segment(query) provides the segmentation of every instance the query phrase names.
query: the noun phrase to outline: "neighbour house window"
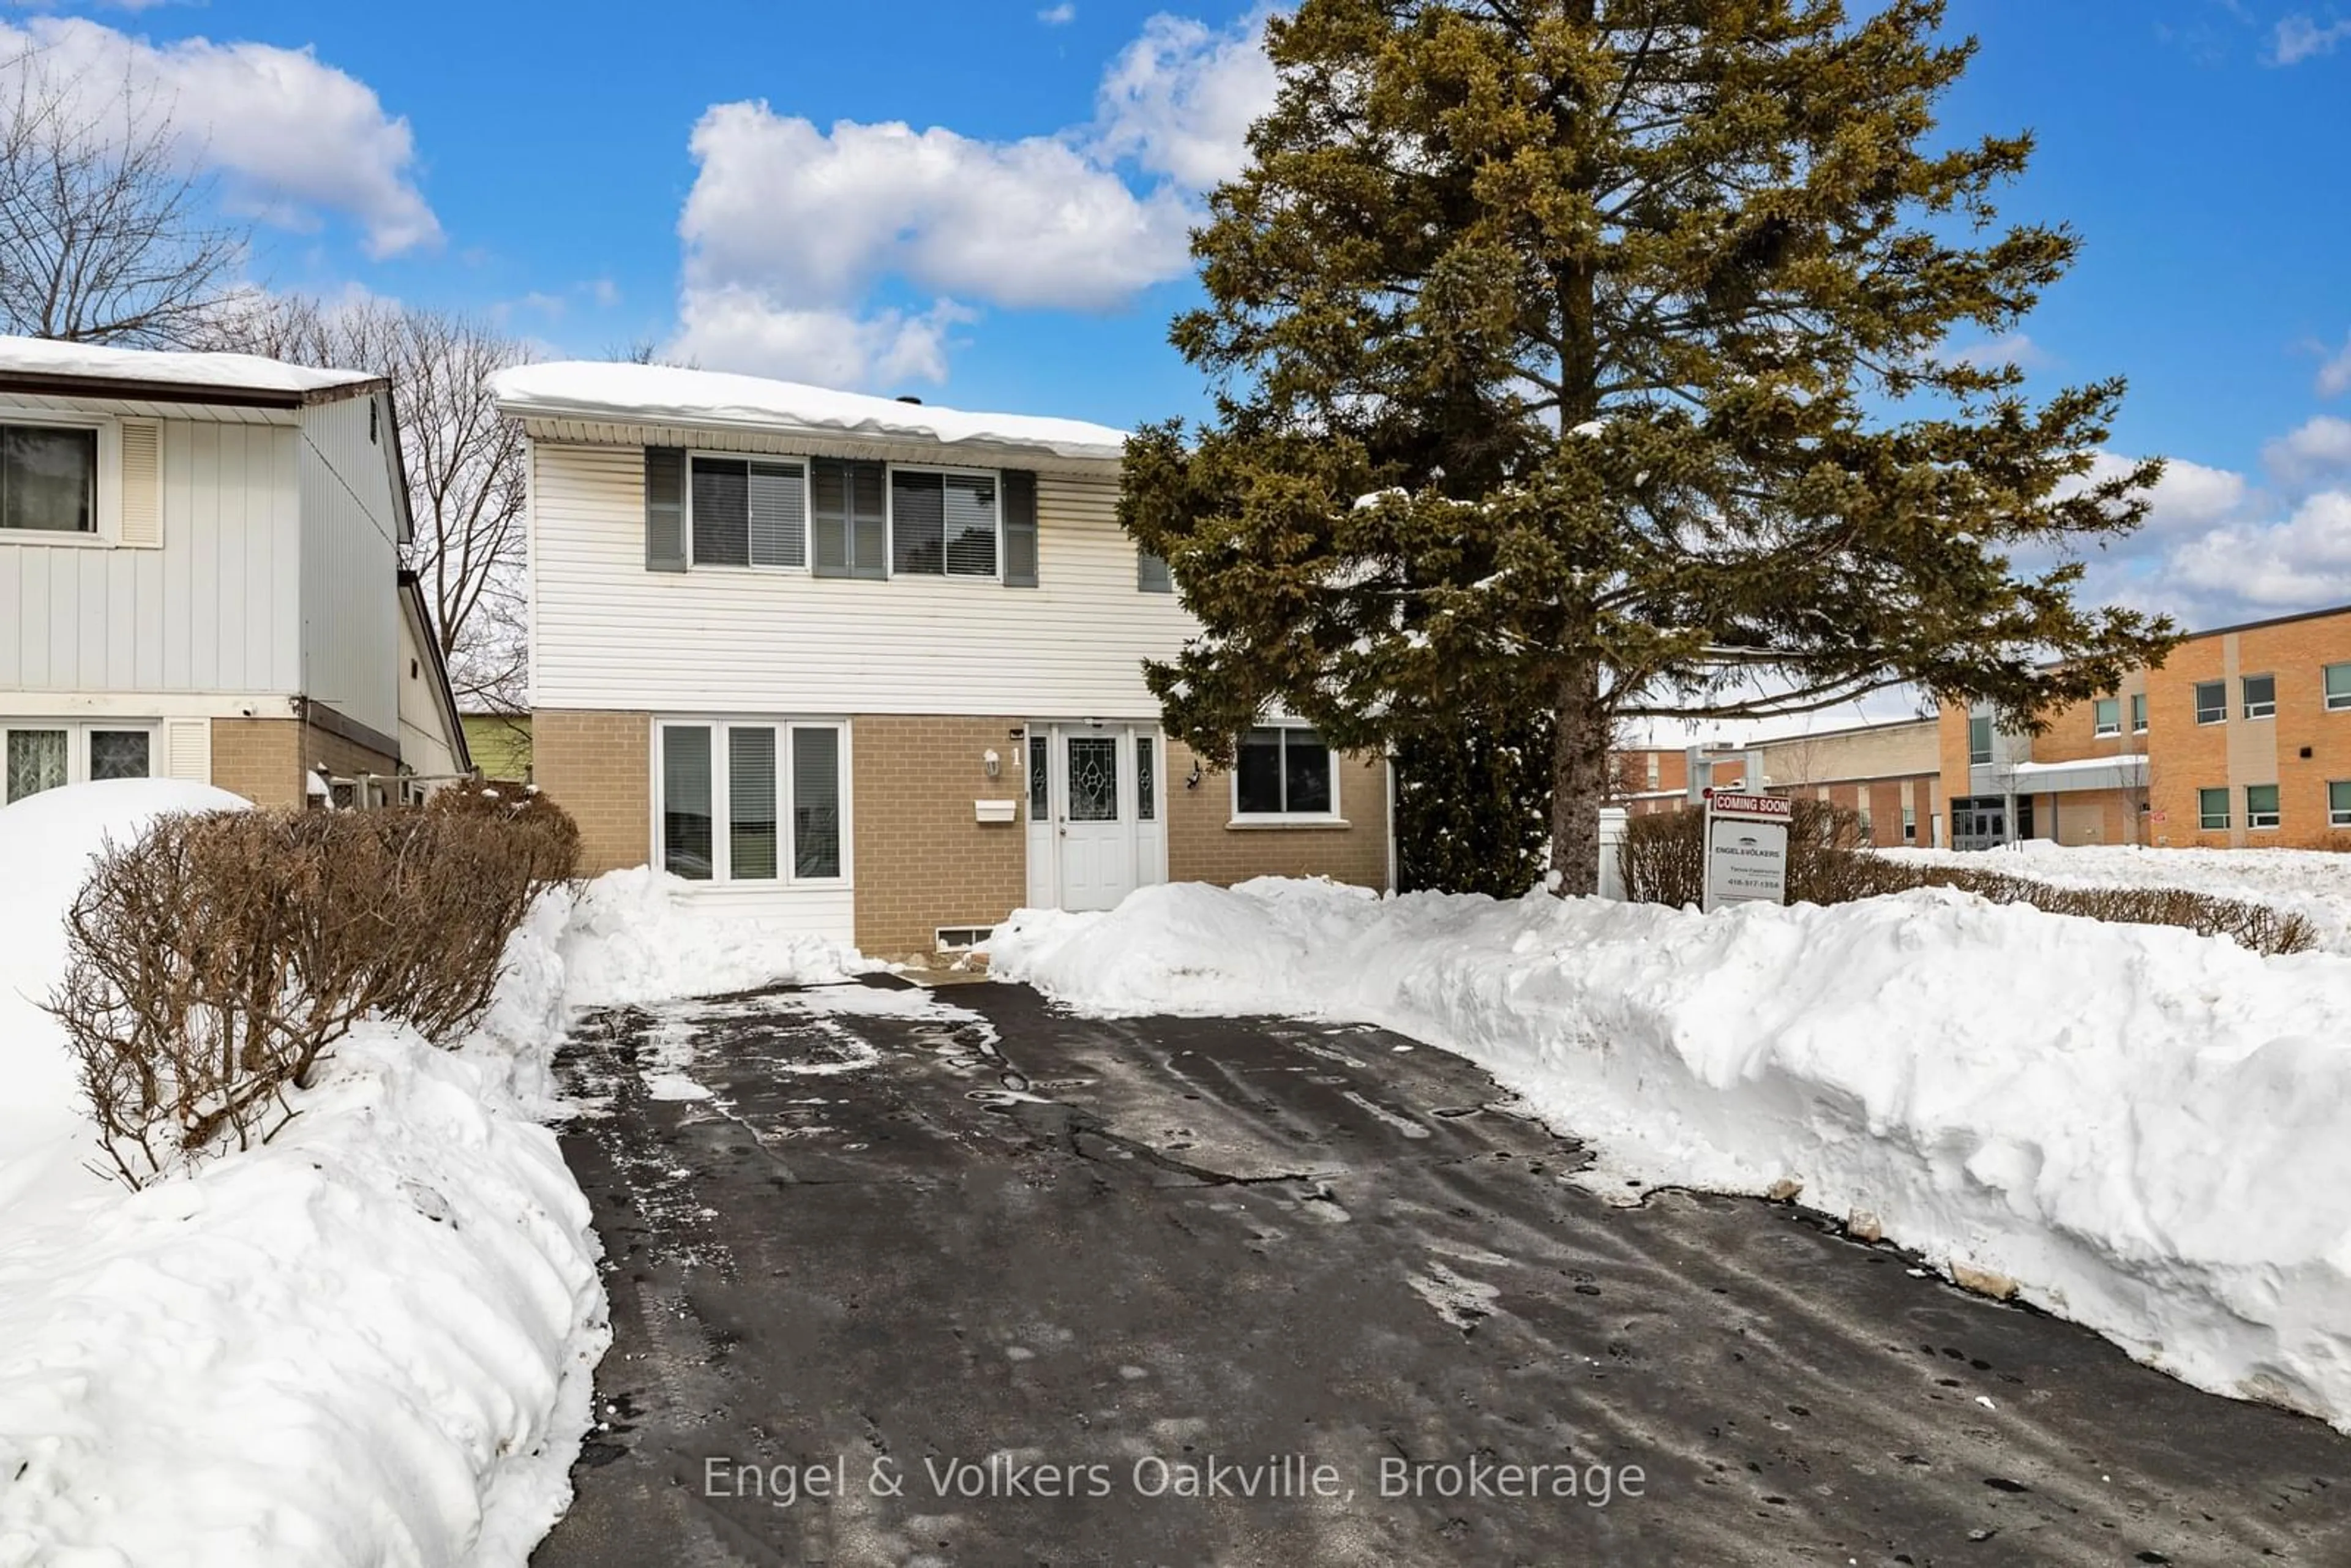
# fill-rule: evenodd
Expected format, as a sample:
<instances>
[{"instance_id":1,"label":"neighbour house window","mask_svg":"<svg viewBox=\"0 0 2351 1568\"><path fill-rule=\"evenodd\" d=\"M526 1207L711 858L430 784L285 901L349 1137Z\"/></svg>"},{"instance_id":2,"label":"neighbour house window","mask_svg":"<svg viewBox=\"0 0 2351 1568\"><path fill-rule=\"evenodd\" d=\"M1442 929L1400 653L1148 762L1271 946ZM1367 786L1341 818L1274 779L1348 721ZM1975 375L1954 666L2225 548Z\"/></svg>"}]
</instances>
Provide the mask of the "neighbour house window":
<instances>
[{"instance_id":1,"label":"neighbour house window","mask_svg":"<svg viewBox=\"0 0 2351 1568\"><path fill-rule=\"evenodd\" d=\"M841 876L841 729L831 724L668 722L660 725L661 866L674 874L695 881L767 882L833 880Z\"/></svg>"},{"instance_id":2,"label":"neighbour house window","mask_svg":"<svg viewBox=\"0 0 2351 1568\"><path fill-rule=\"evenodd\" d=\"M2324 703L2327 711L2351 710L2351 663L2325 666L2324 672Z\"/></svg>"},{"instance_id":3,"label":"neighbour house window","mask_svg":"<svg viewBox=\"0 0 2351 1568\"><path fill-rule=\"evenodd\" d=\"M2147 730L2147 699L2144 693L2132 695L2130 699L2131 727L2134 734L2145 734Z\"/></svg>"},{"instance_id":4,"label":"neighbour house window","mask_svg":"<svg viewBox=\"0 0 2351 1568\"><path fill-rule=\"evenodd\" d=\"M2206 788L2198 789L2200 831L2226 831L2231 825L2229 791L2224 788L2216 789Z\"/></svg>"},{"instance_id":5,"label":"neighbour house window","mask_svg":"<svg viewBox=\"0 0 2351 1568\"><path fill-rule=\"evenodd\" d=\"M694 456L688 489L693 559L696 566L807 567L806 473L801 463Z\"/></svg>"},{"instance_id":6,"label":"neighbour house window","mask_svg":"<svg viewBox=\"0 0 2351 1568\"><path fill-rule=\"evenodd\" d=\"M1137 562L1137 586L1141 592L1173 593L1175 589L1169 566L1164 559L1149 552L1138 550Z\"/></svg>"},{"instance_id":7,"label":"neighbour house window","mask_svg":"<svg viewBox=\"0 0 2351 1568\"><path fill-rule=\"evenodd\" d=\"M95 533L97 527L96 497L98 432L91 428L0 425L0 529L51 533Z\"/></svg>"},{"instance_id":8,"label":"neighbour house window","mask_svg":"<svg viewBox=\"0 0 2351 1568\"><path fill-rule=\"evenodd\" d=\"M2227 716L2226 683L2220 681L2198 682L2194 687L2195 721L2199 726L2226 723Z\"/></svg>"},{"instance_id":9,"label":"neighbour house window","mask_svg":"<svg viewBox=\"0 0 2351 1568\"><path fill-rule=\"evenodd\" d=\"M1985 765L1991 762L1993 748L1993 721L1990 715L1970 716L1969 723L1970 761L1971 765Z\"/></svg>"},{"instance_id":10,"label":"neighbour house window","mask_svg":"<svg viewBox=\"0 0 2351 1568\"><path fill-rule=\"evenodd\" d=\"M1332 817L1336 815L1335 758L1318 733L1310 728L1293 726L1270 726L1252 728L1240 740L1235 776L1235 814L1239 817Z\"/></svg>"},{"instance_id":11,"label":"neighbour house window","mask_svg":"<svg viewBox=\"0 0 2351 1568\"><path fill-rule=\"evenodd\" d=\"M2241 681L2244 716L2248 719L2272 717L2275 712L2275 677L2267 674L2243 677Z\"/></svg>"},{"instance_id":12,"label":"neighbour house window","mask_svg":"<svg viewBox=\"0 0 2351 1568\"><path fill-rule=\"evenodd\" d=\"M116 724L38 720L0 721L0 805L70 783L152 776L154 750L152 729Z\"/></svg>"},{"instance_id":13,"label":"neighbour house window","mask_svg":"<svg viewBox=\"0 0 2351 1568\"><path fill-rule=\"evenodd\" d=\"M2277 829L2280 823L2279 787L2273 784L2245 787L2248 829Z\"/></svg>"},{"instance_id":14,"label":"neighbour house window","mask_svg":"<svg viewBox=\"0 0 2351 1568\"><path fill-rule=\"evenodd\" d=\"M891 473L890 505L893 572L896 575L935 575L995 579L998 569L998 486L993 475L893 468Z\"/></svg>"},{"instance_id":15,"label":"neighbour house window","mask_svg":"<svg viewBox=\"0 0 2351 1568\"><path fill-rule=\"evenodd\" d=\"M2093 705L2094 734L2099 737L2116 736L2121 734L2121 706L2119 698L2095 698Z\"/></svg>"},{"instance_id":16,"label":"neighbour house window","mask_svg":"<svg viewBox=\"0 0 2351 1568\"><path fill-rule=\"evenodd\" d=\"M2335 827L2351 827L2351 781L2335 781L2328 784L2329 824Z\"/></svg>"}]
</instances>

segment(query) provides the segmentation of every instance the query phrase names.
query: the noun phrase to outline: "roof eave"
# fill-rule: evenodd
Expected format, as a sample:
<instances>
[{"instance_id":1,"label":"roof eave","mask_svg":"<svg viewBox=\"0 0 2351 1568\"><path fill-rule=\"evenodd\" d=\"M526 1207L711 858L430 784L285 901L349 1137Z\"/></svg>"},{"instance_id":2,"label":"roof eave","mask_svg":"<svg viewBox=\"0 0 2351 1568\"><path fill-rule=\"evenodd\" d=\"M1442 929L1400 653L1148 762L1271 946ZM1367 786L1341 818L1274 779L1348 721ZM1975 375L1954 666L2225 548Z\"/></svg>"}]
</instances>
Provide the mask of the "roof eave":
<instances>
[{"instance_id":1,"label":"roof eave","mask_svg":"<svg viewBox=\"0 0 2351 1568\"><path fill-rule=\"evenodd\" d=\"M963 451L1036 455L1061 462L1121 463L1123 451L1092 447L1061 447L1046 444L993 439L945 440L938 437L810 424L773 418L750 418L618 405L585 405L501 398L496 404L502 413L521 420L563 421L728 431L813 441L856 442L902 447L911 451Z\"/></svg>"},{"instance_id":2,"label":"roof eave","mask_svg":"<svg viewBox=\"0 0 2351 1568\"><path fill-rule=\"evenodd\" d=\"M389 383L381 377L306 390L229 386L141 378L0 370L0 392L277 410L294 410L385 390Z\"/></svg>"}]
</instances>

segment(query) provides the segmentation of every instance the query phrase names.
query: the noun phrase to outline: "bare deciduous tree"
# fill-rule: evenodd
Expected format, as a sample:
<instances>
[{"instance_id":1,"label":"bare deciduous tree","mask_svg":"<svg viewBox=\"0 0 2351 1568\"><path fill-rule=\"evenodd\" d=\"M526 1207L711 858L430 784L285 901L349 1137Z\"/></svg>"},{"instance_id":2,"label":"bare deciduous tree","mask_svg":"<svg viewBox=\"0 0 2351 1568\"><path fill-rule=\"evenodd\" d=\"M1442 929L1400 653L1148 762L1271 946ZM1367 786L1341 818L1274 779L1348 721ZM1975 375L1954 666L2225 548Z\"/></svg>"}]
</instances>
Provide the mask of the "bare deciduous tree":
<instances>
[{"instance_id":1,"label":"bare deciduous tree","mask_svg":"<svg viewBox=\"0 0 2351 1568\"><path fill-rule=\"evenodd\" d=\"M209 218L208 183L189 171L166 104L129 78L111 88L60 72L36 48L0 63L0 324L13 333L54 339L151 347L175 344L200 323L224 293L243 254L245 235Z\"/></svg>"},{"instance_id":2,"label":"bare deciduous tree","mask_svg":"<svg viewBox=\"0 0 2351 1568\"><path fill-rule=\"evenodd\" d=\"M369 299L340 303L251 292L215 313L198 340L204 346L382 374L392 382L416 535L405 564L416 571L434 612L437 632L461 706L514 714L527 707L525 446L521 432L499 414L486 387L491 373L527 358L523 344L473 318Z\"/></svg>"}]
</instances>

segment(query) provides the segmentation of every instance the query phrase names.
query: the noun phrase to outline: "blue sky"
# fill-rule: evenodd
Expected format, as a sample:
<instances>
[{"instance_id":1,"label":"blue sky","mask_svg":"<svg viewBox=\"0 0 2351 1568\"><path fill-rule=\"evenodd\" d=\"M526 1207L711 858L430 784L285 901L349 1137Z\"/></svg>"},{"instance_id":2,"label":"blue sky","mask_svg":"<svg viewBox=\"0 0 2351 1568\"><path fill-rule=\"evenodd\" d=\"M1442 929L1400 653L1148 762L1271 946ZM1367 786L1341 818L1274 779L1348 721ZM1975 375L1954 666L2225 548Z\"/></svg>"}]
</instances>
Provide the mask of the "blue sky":
<instances>
[{"instance_id":1,"label":"blue sky","mask_svg":"<svg viewBox=\"0 0 2351 1568\"><path fill-rule=\"evenodd\" d=\"M1109 3L669 4L317 5L283 0L0 9L0 23L153 74L202 138L227 203L264 217L253 274L270 287L369 293L490 313L546 352L592 356L645 339L705 363L1119 423L1200 409L1201 385L1165 343L1166 319L1191 298L1181 236L1200 189L1230 168L1238 132L1268 80L1245 5ZM2119 5L1951 0L1951 29L1980 37L1980 63L1946 105L1952 134L2033 129L2041 151L2008 215L2072 223L2085 237L2083 261L2009 345L2043 387L2121 372L2132 386L2111 452L2175 460L2147 535L2097 566L2096 592L2175 609L2199 624L2351 599L2351 0L2137 0Z\"/></svg>"}]
</instances>

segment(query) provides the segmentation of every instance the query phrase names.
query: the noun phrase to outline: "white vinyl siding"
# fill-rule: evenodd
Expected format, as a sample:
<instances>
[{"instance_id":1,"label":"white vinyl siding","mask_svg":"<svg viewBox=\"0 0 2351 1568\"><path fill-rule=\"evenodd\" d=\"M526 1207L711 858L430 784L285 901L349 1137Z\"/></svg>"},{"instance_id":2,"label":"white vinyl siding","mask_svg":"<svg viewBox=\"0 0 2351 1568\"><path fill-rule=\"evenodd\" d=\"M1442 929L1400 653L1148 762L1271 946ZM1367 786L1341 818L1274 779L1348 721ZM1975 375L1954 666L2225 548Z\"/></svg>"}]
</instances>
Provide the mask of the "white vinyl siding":
<instances>
[{"instance_id":1,"label":"white vinyl siding","mask_svg":"<svg viewBox=\"0 0 2351 1568\"><path fill-rule=\"evenodd\" d=\"M303 653L300 675L283 689L298 691L387 737L398 736L400 610L394 584L397 568L397 511L388 463L393 431L376 405L378 394L319 404L300 411L298 482L302 540L299 620Z\"/></svg>"},{"instance_id":2,"label":"white vinyl siding","mask_svg":"<svg viewBox=\"0 0 2351 1568\"><path fill-rule=\"evenodd\" d=\"M1143 682L1142 661L1172 658L1196 626L1175 596L1137 596L1134 545L1115 522L1116 476L1038 473L1039 587L1017 589L931 576L899 577L884 586L854 580L771 572L648 572L645 564L643 448L534 444L534 699L541 707L758 713L783 693L814 712L1068 714L1111 718L1155 718L1158 706Z\"/></svg>"},{"instance_id":3,"label":"white vinyl siding","mask_svg":"<svg viewBox=\"0 0 2351 1568\"><path fill-rule=\"evenodd\" d=\"M86 540L51 545L26 541L0 546L0 689L71 693L294 693L301 690L300 546L296 479L297 430L282 425L160 420L159 549L92 548ZM380 600L389 609L392 567L386 563Z\"/></svg>"}]
</instances>

